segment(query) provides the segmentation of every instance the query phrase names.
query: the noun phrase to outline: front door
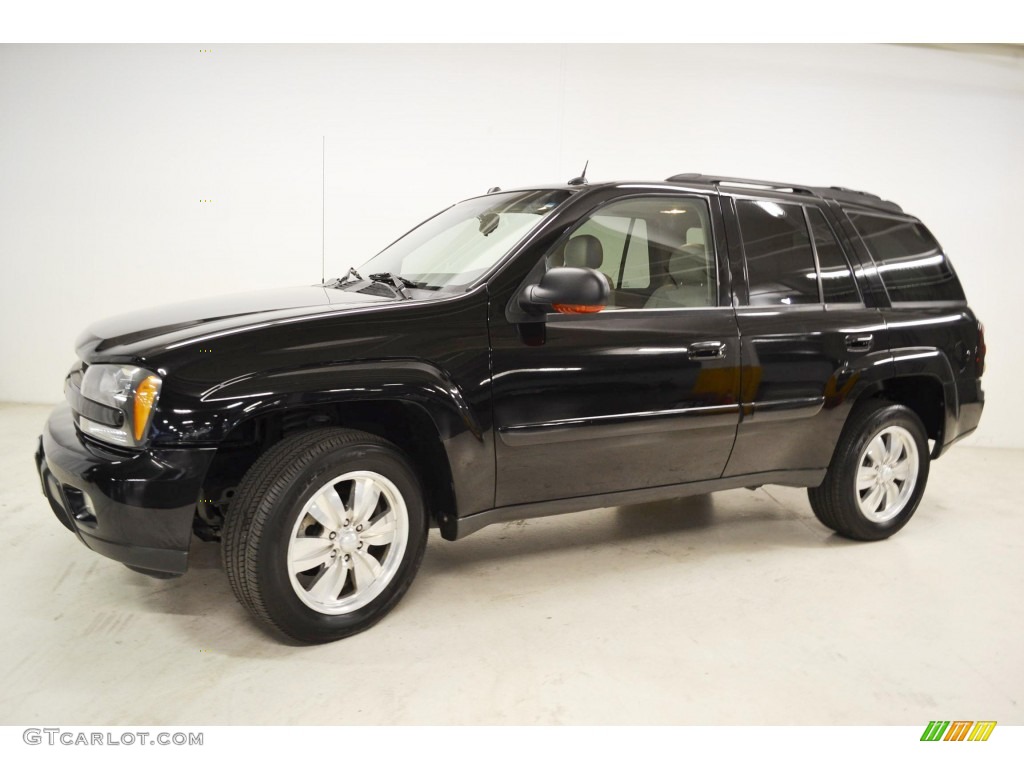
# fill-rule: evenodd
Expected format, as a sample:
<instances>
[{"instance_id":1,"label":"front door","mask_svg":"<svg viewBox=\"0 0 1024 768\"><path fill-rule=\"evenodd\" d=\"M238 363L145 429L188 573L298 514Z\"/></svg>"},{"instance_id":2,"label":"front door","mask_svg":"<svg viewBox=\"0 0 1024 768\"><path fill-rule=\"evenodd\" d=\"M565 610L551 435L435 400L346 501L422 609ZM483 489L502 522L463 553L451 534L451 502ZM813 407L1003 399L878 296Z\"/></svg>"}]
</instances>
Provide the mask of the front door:
<instances>
[{"instance_id":1,"label":"front door","mask_svg":"<svg viewBox=\"0 0 1024 768\"><path fill-rule=\"evenodd\" d=\"M536 322L514 323L496 301L491 313L492 377L497 468L496 507L720 478L733 445L739 416L739 342L734 311L730 305L724 246L722 222L717 195L650 195L615 200L585 217L542 257L544 268L566 265L599 269L613 287L608 307L598 314L550 314Z\"/></svg>"}]
</instances>

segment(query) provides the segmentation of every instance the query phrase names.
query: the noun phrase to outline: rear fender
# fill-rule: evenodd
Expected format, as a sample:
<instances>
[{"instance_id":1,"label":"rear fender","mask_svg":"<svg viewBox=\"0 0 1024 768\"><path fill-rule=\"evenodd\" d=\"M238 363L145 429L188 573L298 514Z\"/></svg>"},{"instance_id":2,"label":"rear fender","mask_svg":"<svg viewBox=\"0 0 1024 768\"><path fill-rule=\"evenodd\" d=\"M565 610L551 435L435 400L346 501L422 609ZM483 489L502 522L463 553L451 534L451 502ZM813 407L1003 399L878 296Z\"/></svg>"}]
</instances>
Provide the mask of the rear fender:
<instances>
[{"instance_id":1,"label":"rear fender","mask_svg":"<svg viewBox=\"0 0 1024 768\"><path fill-rule=\"evenodd\" d=\"M942 350L932 347L912 347L893 350L895 377L924 376L935 379L943 389L943 416L939 433L936 437L932 458L938 458L944 449L958 437L958 429L960 405L954 370L947 356Z\"/></svg>"}]
</instances>

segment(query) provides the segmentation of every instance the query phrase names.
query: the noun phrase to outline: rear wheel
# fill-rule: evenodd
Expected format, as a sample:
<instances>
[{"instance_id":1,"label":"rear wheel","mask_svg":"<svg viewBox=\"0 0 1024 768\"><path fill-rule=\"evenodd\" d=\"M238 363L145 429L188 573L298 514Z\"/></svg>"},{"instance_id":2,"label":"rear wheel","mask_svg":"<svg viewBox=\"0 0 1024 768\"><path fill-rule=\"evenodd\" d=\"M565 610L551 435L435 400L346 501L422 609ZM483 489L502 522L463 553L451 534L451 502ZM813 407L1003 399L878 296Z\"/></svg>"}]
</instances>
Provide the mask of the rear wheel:
<instances>
[{"instance_id":1,"label":"rear wheel","mask_svg":"<svg viewBox=\"0 0 1024 768\"><path fill-rule=\"evenodd\" d=\"M400 600L418 570L427 539L427 523L418 478L397 447L371 434L341 429L320 429L290 437L269 450L242 479L226 521L222 547L225 567L236 596L256 618L301 642L316 643L332 641L365 630L381 619Z\"/></svg>"},{"instance_id":2,"label":"rear wheel","mask_svg":"<svg viewBox=\"0 0 1024 768\"><path fill-rule=\"evenodd\" d=\"M904 526L915 512L925 489L929 470L929 456L926 432L918 416L905 406L881 400L872 400L862 404L852 412L838 444L824 481L820 487L808 490L812 510L822 523L843 536L866 541L887 538Z\"/></svg>"}]
</instances>

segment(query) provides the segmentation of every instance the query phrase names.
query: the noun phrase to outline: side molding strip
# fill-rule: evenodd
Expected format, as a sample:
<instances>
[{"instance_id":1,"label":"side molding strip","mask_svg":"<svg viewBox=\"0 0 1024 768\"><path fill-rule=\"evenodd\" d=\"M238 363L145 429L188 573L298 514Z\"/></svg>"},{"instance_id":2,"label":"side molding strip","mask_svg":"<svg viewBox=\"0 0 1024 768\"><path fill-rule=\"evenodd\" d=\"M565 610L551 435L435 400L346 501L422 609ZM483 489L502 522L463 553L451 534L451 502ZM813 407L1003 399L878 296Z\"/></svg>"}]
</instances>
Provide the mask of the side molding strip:
<instances>
[{"instance_id":1,"label":"side molding strip","mask_svg":"<svg viewBox=\"0 0 1024 768\"><path fill-rule=\"evenodd\" d=\"M656 411L603 415L529 424L500 427L498 431L503 444L513 447L588 439L600 439L621 437L635 434L736 425L740 407L736 404L727 404Z\"/></svg>"}]
</instances>

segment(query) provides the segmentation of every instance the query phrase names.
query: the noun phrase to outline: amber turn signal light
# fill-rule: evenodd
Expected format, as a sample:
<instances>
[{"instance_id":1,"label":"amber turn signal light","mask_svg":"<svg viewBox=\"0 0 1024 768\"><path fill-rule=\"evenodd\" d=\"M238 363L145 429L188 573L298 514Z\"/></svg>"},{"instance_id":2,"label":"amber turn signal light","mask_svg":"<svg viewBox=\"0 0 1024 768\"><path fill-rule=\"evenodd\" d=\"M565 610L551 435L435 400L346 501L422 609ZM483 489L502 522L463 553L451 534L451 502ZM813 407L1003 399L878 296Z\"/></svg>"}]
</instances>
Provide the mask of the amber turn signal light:
<instances>
[{"instance_id":1,"label":"amber turn signal light","mask_svg":"<svg viewBox=\"0 0 1024 768\"><path fill-rule=\"evenodd\" d=\"M142 381L137 388L134 401L134 435L136 442L140 442L145 433L153 406L160 388L161 380L156 376L151 375Z\"/></svg>"},{"instance_id":2,"label":"amber turn signal light","mask_svg":"<svg viewBox=\"0 0 1024 768\"><path fill-rule=\"evenodd\" d=\"M556 312L566 314L587 314L600 312L604 307L600 305L566 304L553 304L552 307Z\"/></svg>"}]
</instances>

